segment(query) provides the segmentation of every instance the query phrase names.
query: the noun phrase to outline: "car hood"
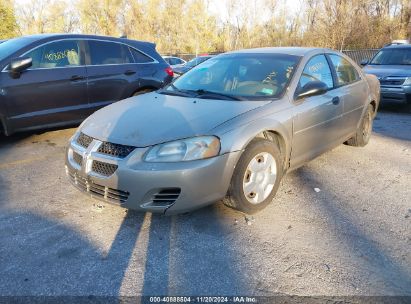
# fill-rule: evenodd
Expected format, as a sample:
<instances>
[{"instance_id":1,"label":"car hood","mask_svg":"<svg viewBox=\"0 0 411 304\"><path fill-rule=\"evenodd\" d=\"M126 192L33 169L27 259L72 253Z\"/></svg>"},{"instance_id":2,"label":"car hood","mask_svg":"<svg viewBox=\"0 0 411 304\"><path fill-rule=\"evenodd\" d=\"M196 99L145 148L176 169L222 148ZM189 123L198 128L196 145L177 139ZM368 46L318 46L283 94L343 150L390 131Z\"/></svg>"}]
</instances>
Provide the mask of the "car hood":
<instances>
[{"instance_id":1,"label":"car hood","mask_svg":"<svg viewBox=\"0 0 411 304\"><path fill-rule=\"evenodd\" d=\"M372 74L378 77L397 76L411 77L411 66L397 65L368 65L363 68L365 73Z\"/></svg>"},{"instance_id":2,"label":"car hood","mask_svg":"<svg viewBox=\"0 0 411 304\"><path fill-rule=\"evenodd\" d=\"M99 140L139 147L144 147L173 140L201 135L207 135L211 129L237 116L266 104L271 101L242 101L199 99L152 93L133 97L113 104L97 111L86 120L80 128L83 133Z\"/></svg>"}]
</instances>

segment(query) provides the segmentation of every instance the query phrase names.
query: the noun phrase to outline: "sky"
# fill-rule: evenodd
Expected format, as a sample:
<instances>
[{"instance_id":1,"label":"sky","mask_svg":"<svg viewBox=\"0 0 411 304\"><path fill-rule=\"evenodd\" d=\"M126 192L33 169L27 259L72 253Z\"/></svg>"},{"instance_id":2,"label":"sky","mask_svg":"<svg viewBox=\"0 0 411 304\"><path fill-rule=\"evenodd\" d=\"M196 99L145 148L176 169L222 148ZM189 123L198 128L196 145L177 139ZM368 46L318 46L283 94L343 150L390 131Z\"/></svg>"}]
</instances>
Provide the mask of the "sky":
<instances>
[{"instance_id":1,"label":"sky","mask_svg":"<svg viewBox=\"0 0 411 304\"><path fill-rule=\"evenodd\" d=\"M231 0L209 0L209 9L211 14L218 16L222 20L227 20L228 18L227 3ZM277 0L280 6L286 7L288 12L292 14L296 13L300 9L301 5L301 0ZM264 7L262 7L259 15L263 20L265 17L265 12ZM249 0L245 1L250 5L254 5L254 1L261 2L265 2L262 0ZM235 0L233 1L239 1Z\"/></svg>"}]
</instances>

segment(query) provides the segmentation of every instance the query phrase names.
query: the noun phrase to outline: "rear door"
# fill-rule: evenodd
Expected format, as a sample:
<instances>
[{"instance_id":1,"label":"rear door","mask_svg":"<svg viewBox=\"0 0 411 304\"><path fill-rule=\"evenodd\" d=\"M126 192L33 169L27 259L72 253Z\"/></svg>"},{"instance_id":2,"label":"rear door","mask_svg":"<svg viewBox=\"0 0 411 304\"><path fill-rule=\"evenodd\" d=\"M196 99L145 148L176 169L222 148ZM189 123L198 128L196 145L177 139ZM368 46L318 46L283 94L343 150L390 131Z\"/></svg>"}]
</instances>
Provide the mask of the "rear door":
<instances>
[{"instance_id":1,"label":"rear door","mask_svg":"<svg viewBox=\"0 0 411 304\"><path fill-rule=\"evenodd\" d=\"M341 56L334 54L328 54L327 56L329 57L335 70L336 85L340 89L343 106L343 119L342 128L346 137L354 133L360 120L365 103L368 97L366 80L361 79L360 75L352 64L348 60Z\"/></svg>"},{"instance_id":2,"label":"rear door","mask_svg":"<svg viewBox=\"0 0 411 304\"><path fill-rule=\"evenodd\" d=\"M86 58L88 81L88 93L90 106L95 110L106 105L131 96L136 88L139 86L139 80L140 70L138 65L134 63L134 59L128 46L124 44L110 41L88 40L88 50Z\"/></svg>"},{"instance_id":3,"label":"rear door","mask_svg":"<svg viewBox=\"0 0 411 304\"><path fill-rule=\"evenodd\" d=\"M321 54L312 57L307 63L300 78L296 93L307 83L311 81L322 81L327 85L328 91L322 95L309 97L299 100L295 100L295 109L291 166L298 166L316 157L334 145L338 141L341 136L341 122L343 110L343 106L340 100L340 92L335 89L333 74L325 55Z\"/></svg>"},{"instance_id":4,"label":"rear door","mask_svg":"<svg viewBox=\"0 0 411 304\"><path fill-rule=\"evenodd\" d=\"M10 128L15 130L32 128L38 126L49 126L62 125L71 122L78 122L86 117L84 109L88 107L86 69L84 65L84 49L81 41L66 39L46 43L26 53L23 57L31 57L33 61L32 67L22 73L19 78L4 77L3 89L7 90L8 117Z\"/></svg>"}]
</instances>

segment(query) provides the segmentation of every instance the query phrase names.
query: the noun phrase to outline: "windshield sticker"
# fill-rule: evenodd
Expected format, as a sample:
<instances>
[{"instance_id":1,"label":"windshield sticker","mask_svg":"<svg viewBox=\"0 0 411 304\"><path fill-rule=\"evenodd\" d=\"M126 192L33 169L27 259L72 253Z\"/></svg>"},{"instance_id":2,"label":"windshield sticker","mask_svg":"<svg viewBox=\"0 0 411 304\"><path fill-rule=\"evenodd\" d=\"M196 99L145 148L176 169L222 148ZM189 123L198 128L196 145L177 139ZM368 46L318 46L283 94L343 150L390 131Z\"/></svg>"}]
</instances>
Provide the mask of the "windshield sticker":
<instances>
[{"instance_id":1,"label":"windshield sticker","mask_svg":"<svg viewBox=\"0 0 411 304\"><path fill-rule=\"evenodd\" d=\"M272 90L274 89L263 88L261 91L261 93L268 95L272 95L274 91Z\"/></svg>"},{"instance_id":2,"label":"windshield sticker","mask_svg":"<svg viewBox=\"0 0 411 304\"><path fill-rule=\"evenodd\" d=\"M72 56L73 53L78 53L73 49L68 49L66 50L57 52L53 52L46 54L45 53L45 58L49 61L58 61L68 57L68 56Z\"/></svg>"}]
</instances>

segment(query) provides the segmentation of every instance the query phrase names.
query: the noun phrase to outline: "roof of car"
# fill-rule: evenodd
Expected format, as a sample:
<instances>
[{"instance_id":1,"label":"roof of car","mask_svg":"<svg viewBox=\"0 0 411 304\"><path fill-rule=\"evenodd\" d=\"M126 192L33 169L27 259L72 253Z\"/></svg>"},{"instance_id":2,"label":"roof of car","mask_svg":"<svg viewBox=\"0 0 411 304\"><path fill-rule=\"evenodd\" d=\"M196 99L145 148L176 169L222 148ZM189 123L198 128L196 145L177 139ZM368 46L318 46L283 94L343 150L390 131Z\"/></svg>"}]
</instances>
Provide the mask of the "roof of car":
<instances>
[{"instance_id":1,"label":"roof of car","mask_svg":"<svg viewBox=\"0 0 411 304\"><path fill-rule=\"evenodd\" d=\"M395 48L411 48L411 44L391 44L393 45L388 45L382 48L385 49L390 48L388 49Z\"/></svg>"},{"instance_id":2,"label":"roof of car","mask_svg":"<svg viewBox=\"0 0 411 304\"><path fill-rule=\"evenodd\" d=\"M303 56L311 52L316 51L321 51L328 52L332 50L324 48L304 47L264 47L264 48L242 49L244 50L234 51L229 53L273 53L286 54L299 56Z\"/></svg>"},{"instance_id":3,"label":"roof of car","mask_svg":"<svg viewBox=\"0 0 411 304\"><path fill-rule=\"evenodd\" d=\"M125 38L120 38L108 36L91 35L79 34L63 34L54 33L50 34L39 34L23 36L20 38L23 38L35 41L40 40L52 38L60 38L62 39L67 38L98 39L116 41L133 42L137 42L150 45L155 45L154 43L143 41L134 40Z\"/></svg>"}]
</instances>

